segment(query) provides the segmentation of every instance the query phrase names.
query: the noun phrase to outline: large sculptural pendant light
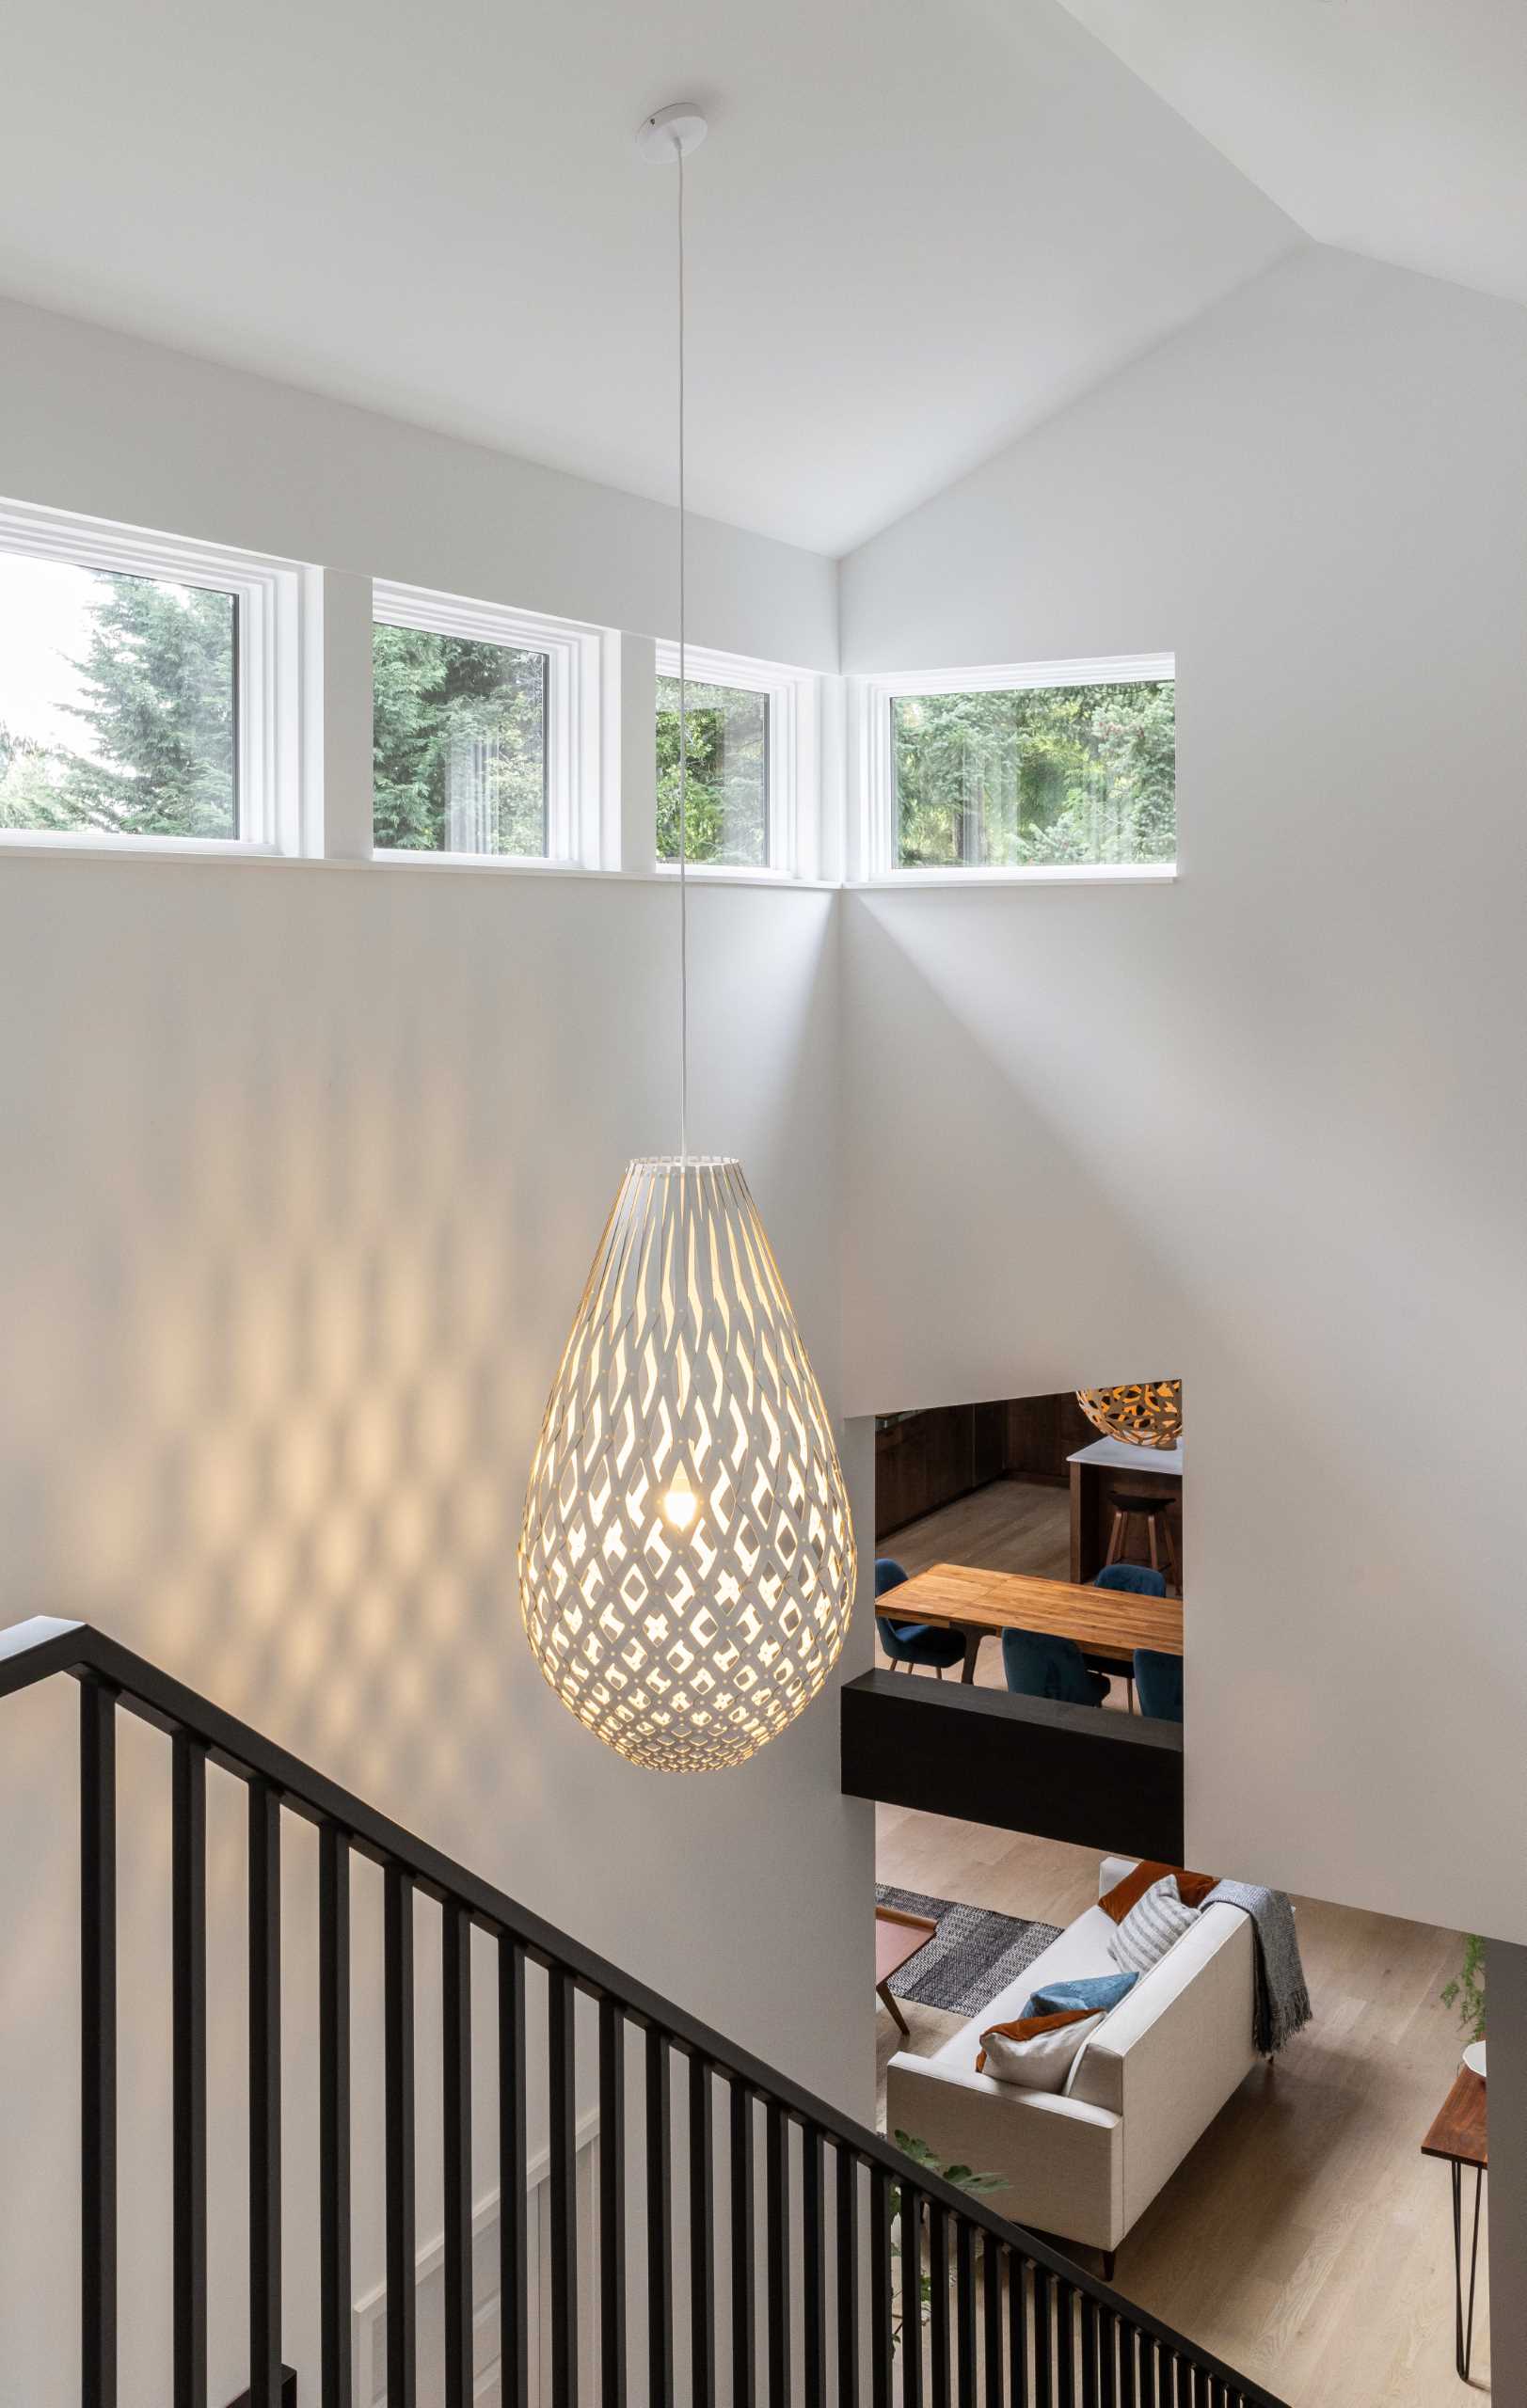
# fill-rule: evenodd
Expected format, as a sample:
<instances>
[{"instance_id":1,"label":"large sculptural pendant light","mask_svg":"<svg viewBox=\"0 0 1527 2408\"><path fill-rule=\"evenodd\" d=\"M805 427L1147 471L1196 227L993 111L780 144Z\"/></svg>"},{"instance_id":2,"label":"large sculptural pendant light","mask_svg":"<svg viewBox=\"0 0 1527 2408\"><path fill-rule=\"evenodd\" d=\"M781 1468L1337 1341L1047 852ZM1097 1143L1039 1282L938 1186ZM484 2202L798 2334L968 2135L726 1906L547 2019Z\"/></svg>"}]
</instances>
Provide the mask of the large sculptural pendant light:
<instances>
[{"instance_id":1,"label":"large sculptural pendant light","mask_svg":"<svg viewBox=\"0 0 1527 2408\"><path fill-rule=\"evenodd\" d=\"M820 1688L840 1651L852 1604L857 1566L848 1498L828 1415L772 1252L737 1160L691 1154L688 1144L684 356L684 158L706 135L702 113L680 103L644 121L636 137L644 156L677 169L678 337L680 1150L630 1164L616 1197L549 1401L529 1481L519 1550L522 1615L533 1652L556 1695L594 1734L638 1766L672 1772L736 1766L785 1728Z\"/></svg>"}]
</instances>

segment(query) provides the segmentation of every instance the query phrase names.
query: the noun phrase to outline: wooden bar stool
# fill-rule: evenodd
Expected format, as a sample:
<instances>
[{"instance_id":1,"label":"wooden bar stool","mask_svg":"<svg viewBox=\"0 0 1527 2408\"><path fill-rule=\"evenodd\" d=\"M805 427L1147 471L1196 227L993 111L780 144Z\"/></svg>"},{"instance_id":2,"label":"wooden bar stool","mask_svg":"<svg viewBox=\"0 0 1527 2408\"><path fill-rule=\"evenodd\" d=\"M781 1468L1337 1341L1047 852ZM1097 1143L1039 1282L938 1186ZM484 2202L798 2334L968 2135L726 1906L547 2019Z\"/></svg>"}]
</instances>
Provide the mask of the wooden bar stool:
<instances>
[{"instance_id":1,"label":"wooden bar stool","mask_svg":"<svg viewBox=\"0 0 1527 2408\"><path fill-rule=\"evenodd\" d=\"M1130 1523L1137 1519L1145 1523L1151 1567L1165 1574L1169 1585L1181 1595L1181 1576L1169 1515L1174 1497L1161 1493L1152 1495L1114 1492L1106 1498L1112 1520L1105 1569L1123 1560Z\"/></svg>"}]
</instances>

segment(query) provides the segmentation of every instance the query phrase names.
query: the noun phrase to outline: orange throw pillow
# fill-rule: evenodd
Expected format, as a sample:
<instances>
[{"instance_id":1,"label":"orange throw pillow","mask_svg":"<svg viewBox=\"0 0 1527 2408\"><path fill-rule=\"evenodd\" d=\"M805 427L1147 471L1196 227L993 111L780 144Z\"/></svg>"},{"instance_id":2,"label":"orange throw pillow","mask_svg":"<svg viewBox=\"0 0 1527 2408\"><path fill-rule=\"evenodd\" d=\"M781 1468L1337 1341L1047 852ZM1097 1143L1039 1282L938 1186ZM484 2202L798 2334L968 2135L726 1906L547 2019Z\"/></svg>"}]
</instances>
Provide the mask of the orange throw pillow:
<instances>
[{"instance_id":1,"label":"orange throw pillow","mask_svg":"<svg viewBox=\"0 0 1527 2408\"><path fill-rule=\"evenodd\" d=\"M993 2032L1018 2042L1027 2041L1042 2034L1080 2021L1098 2019L1099 2009L1092 2007L1063 2010L1044 2015L1024 2018L992 2026L981 2036L983 2042ZM980 2072L985 2069L986 2052L983 2045L977 2055L976 2071Z\"/></svg>"},{"instance_id":2,"label":"orange throw pillow","mask_svg":"<svg viewBox=\"0 0 1527 2408\"><path fill-rule=\"evenodd\" d=\"M1098 1902L1104 1912L1120 1925L1143 1894L1164 1877L1174 1878L1181 1902L1191 1908L1200 1908L1211 1891L1217 1886L1219 1877L1192 1872L1158 1862L1140 1862Z\"/></svg>"}]
</instances>

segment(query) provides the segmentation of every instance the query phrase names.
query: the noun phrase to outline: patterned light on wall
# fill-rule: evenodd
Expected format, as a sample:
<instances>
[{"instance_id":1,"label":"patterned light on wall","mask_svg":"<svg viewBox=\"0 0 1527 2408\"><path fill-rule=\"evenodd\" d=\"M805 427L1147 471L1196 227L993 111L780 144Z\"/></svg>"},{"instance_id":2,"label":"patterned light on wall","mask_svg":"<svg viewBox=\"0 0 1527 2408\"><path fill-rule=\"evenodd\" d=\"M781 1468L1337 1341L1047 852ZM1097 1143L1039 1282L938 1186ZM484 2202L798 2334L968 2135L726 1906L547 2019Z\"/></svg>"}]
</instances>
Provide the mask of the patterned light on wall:
<instances>
[{"instance_id":1,"label":"patterned light on wall","mask_svg":"<svg viewBox=\"0 0 1527 2408\"><path fill-rule=\"evenodd\" d=\"M706 135L704 117L682 103L644 121L636 137L644 156L678 166L679 380L679 1153L631 1163L615 1200L550 1397L530 1478L519 1550L521 1606L530 1644L550 1687L580 1721L637 1766L667 1771L708 1771L740 1765L792 1720L823 1685L843 1645L858 1570L849 1501L829 1419L783 1281L738 1162L688 1153L687 743L683 393L683 159Z\"/></svg>"}]
</instances>

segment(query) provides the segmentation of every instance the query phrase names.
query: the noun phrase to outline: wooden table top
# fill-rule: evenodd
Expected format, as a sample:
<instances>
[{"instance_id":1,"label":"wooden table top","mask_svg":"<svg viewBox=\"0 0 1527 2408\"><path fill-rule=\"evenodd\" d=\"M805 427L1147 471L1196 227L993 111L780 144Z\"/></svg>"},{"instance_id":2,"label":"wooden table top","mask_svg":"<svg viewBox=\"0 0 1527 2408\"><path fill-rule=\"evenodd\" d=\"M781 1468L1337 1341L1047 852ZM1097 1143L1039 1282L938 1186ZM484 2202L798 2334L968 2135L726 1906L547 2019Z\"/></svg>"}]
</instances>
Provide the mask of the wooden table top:
<instances>
[{"instance_id":1,"label":"wooden table top","mask_svg":"<svg viewBox=\"0 0 1527 2408\"><path fill-rule=\"evenodd\" d=\"M1460 2067L1452 2088L1421 2146L1423 2154L1481 2168L1487 2167L1487 2080L1466 2067Z\"/></svg>"},{"instance_id":2,"label":"wooden table top","mask_svg":"<svg viewBox=\"0 0 1527 2408\"><path fill-rule=\"evenodd\" d=\"M876 1987L885 1983L932 1938L939 1926L934 1921L901 1910L876 1906Z\"/></svg>"},{"instance_id":3,"label":"wooden table top","mask_svg":"<svg viewBox=\"0 0 1527 2408\"><path fill-rule=\"evenodd\" d=\"M940 1562L877 1599L877 1614L891 1621L996 1632L1011 1626L1075 1640L1087 1654L1129 1663L1137 1647L1176 1656L1184 1654L1183 1601Z\"/></svg>"}]
</instances>

